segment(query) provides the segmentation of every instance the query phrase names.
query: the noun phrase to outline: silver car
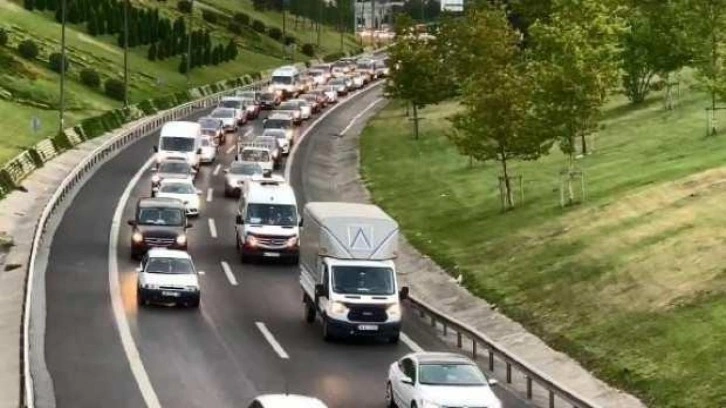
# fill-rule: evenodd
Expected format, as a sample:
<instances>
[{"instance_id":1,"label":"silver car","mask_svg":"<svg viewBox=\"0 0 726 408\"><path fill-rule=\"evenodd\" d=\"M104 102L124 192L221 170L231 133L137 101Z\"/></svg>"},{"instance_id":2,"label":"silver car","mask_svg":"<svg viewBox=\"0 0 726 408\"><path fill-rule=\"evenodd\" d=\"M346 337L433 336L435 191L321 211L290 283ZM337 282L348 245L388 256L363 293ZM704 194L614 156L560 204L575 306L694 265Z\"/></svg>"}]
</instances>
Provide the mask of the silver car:
<instances>
[{"instance_id":1,"label":"silver car","mask_svg":"<svg viewBox=\"0 0 726 408\"><path fill-rule=\"evenodd\" d=\"M288 138L287 131L284 129L264 129L262 136L270 136L274 137L277 141L279 148L283 155L289 154L290 150L290 141Z\"/></svg>"},{"instance_id":2,"label":"silver car","mask_svg":"<svg viewBox=\"0 0 726 408\"><path fill-rule=\"evenodd\" d=\"M238 129L237 117L236 110L232 108L216 108L210 113L210 117L222 120L225 131L230 132L236 132Z\"/></svg>"},{"instance_id":3,"label":"silver car","mask_svg":"<svg viewBox=\"0 0 726 408\"><path fill-rule=\"evenodd\" d=\"M229 197L238 196L241 192L244 183L248 181L256 175L262 175L263 171L260 165L255 163L235 161L231 163L230 167L224 171L225 173L225 196Z\"/></svg>"},{"instance_id":4,"label":"silver car","mask_svg":"<svg viewBox=\"0 0 726 408\"><path fill-rule=\"evenodd\" d=\"M155 194L161 180L172 178L193 180L196 176L196 170L187 162L185 158L170 157L160 162L157 168L152 168L153 173L151 180L152 196Z\"/></svg>"}]
</instances>

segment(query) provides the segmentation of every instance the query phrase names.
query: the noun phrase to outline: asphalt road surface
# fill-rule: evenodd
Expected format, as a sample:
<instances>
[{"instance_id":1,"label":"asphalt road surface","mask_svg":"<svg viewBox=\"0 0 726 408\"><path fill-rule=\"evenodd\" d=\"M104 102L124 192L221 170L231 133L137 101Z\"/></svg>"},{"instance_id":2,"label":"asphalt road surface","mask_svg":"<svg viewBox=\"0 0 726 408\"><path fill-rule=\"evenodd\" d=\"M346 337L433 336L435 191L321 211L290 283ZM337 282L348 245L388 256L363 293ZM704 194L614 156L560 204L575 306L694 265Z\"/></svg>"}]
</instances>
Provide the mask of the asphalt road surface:
<instances>
[{"instance_id":1,"label":"asphalt road surface","mask_svg":"<svg viewBox=\"0 0 726 408\"><path fill-rule=\"evenodd\" d=\"M188 232L189 251L201 272L202 302L199 310L158 306L136 307L135 295L137 262L130 260L130 228L126 223L138 198L150 194L150 171L143 173L126 203L118 238L117 258L121 298L125 315L145 372L162 407L246 407L250 400L261 393L293 392L316 396L332 407L384 407L385 377L389 364L413 349L405 342L394 345L373 341L324 343L319 322L311 326L305 323L296 266L241 264L234 245L235 199L224 197L224 168L234 159L231 150L237 137L258 134L263 122L259 119L242 128L236 136L229 134L214 164L203 166L195 182L204 199L200 214ZM109 287L109 238L114 211L128 183L150 157L159 133L142 139L102 166L78 193L59 226L52 244L47 275L47 304L46 359L52 377L58 407L141 407L145 405L117 329ZM316 141L338 134L363 109L381 95L379 89L371 89L321 120L301 143L290 178L300 200L320 199L304 189L312 182L305 165L322 151L316 150ZM427 326L416 319L404 320L404 332L424 350L450 350ZM529 406L499 386L497 391L507 408ZM210 188L211 201L206 200Z\"/></svg>"}]
</instances>

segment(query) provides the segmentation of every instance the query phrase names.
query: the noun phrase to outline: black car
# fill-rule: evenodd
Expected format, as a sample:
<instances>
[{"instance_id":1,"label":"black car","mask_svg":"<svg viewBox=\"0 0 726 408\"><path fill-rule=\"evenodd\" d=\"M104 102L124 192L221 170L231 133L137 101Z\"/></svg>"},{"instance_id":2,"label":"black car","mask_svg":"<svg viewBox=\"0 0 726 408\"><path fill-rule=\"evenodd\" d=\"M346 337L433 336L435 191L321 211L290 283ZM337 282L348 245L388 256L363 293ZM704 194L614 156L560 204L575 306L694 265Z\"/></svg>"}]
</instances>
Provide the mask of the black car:
<instances>
[{"instance_id":1,"label":"black car","mask_svg":"<svg viewBox=\"0 0 726 408\"><path fill-rule=\"evenodd\" d=\"M185 250L187 249L187 241L186 230L192 226L188 222L185 212L185 206L183 202L177 199L169 198L140 198L137 202L134 219L128 220L128 224L132 226L131 245L131 257L137 260L146 253L148 249L156 247Z\"/></svg>"},{"instance_id":2,"label":"black car","mask_svg":"<svg viewBox=\"0 0 726 408\"><path fill-rule=\"evenodd\" d=\"M281 103L280 99L278 95L274 93L270 92L265 92L260 94L260 99L259 101L261 109L266 110L272 110Z\"/></svg>"}]
</instances>

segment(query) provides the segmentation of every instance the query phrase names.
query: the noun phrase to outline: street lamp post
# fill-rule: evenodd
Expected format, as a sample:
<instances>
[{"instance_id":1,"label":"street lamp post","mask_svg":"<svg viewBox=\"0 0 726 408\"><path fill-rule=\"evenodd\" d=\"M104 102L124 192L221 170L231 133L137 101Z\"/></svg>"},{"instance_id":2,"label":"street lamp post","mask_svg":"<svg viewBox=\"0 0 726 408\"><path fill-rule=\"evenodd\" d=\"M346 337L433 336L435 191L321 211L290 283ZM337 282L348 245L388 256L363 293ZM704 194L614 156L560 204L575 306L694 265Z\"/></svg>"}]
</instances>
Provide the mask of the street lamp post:
<instances>
[{"instance_id":1,"label":"street lamp post","mask_svg":"<svg viewBox=\"0 0 726 408\"><path fill-rule=\"evenodd\" d=\"M193 24L193 12L194 0L190 0L190 9L188 22L189 28L188 40L187 53L187 64L186 75L187 83L191 82L190 81L190 77L192 54L192 46Z\"/></svg>"},{"instance_id":2,"label":"street lamp post","mask_svg":"<svg viewBox=\"0 0 726 408\"><path fill-rule=\"evenodd\" d=\"M128 108L128 90L129 84L128 79L128 54L129 32L129 4L130 0L125 0L124 3L124 108Z\"/></svg>"},{"instance_id":3,"label":"street lamp post","mask_svg":"<svg viewBox=\"0 0 726 408\"><path fill-rule=\"evenodd\" d=\"M62 26L61 39L61 68L60 89L59 124L59 133L64 131L65 93L65 84L66 62L66 17L67 1L63 0L61 2L61 22Z\"/></svg>"}]
</instances>

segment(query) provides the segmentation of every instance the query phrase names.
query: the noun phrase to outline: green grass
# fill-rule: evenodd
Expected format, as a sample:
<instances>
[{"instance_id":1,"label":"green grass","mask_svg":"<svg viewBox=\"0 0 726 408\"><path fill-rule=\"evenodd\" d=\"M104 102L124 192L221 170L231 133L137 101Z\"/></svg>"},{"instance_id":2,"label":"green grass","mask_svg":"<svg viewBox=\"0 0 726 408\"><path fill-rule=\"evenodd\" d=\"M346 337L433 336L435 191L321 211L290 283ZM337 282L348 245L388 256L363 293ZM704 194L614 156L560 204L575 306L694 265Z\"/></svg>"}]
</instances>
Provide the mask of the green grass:
<instances>
[{"instance_id":1,"label":"green grass","mask_svg":"<svg viewBox=\"0 0 726 408\"><path fill-rule=\"evenodd\" d=\"M0 48L0 126L5 135L0 141L0 163L4 163L39 140L54 134L59 127L57 108L59 99L59 75L46 68L49 54L60 50L60 26L49 12L28 12L16 1L0 0L0 26L10 31L9 45ZM200 8L195 8L195 28L203 26L211 31L214 41L225 43L233 36L241 47L237 60L218 65L193 69L188 83L186 76L178 73L179 57L153 62L146 58L148 46L132 48L129 59L130 75L130 100L134 102L193 87L268 69L287 63L282 45L268 37L248 30L236 37L224 27L203 22ZM116 36L93 37L87 34L84 25L69 25L66 31L68 51L71 65L68 75L66 99L68 112L65 124L71 126L83 119L121 106L120 102L107 98L101 91L87 88L79 82L79 73L83 67L92 67L101 74L102 79L123 77L123 51L116 46ZM239 10L273 25L281 25L281 15L273 13L257 13L252 10L251 1L207 0L206 7L211 7L227 16ZM20 58L16 51L17 44L24 39L34 39L42 49L38 60L30 62ZM326 29L323 33L320 54L339 50L339 35ZM161 7L161 13L173 19L180 14L176 9L176 0L168 3L148 2L148 7ZM33 117L41 118L43 128L38 132L32 132L30 122ZM293 33L302 41L307 39L312 31L298 30ZM296 60L302 61L309 58L297 52ZM350 36L345 36L348 50L353 43Z\"/></svg>"},{"instance_id":2,"label":"green grass","mask_svg":"<svg viewBox=\"0 0 726 408\"><path fill-rule=\"evenodd\" d=\"M470 168L468 159L459 155L444 136L449 124L446 118L459 108L452 102L424 109L421 140L412 140L410 124L401 105L394 103L368 124L361 141L362 172L376 202L398 219L408 239L453 274L464 274L464 284L474 293L494 303L554 347L572 355L605 380L633 392L653 407L726 406L726 342L723 334L726 327L726 258L724 254L726 219L721 212L725 198L724 136L705 137L705 96L696 89L687 90L677 111L664 112L658 94L639 107L630 107L618 96L605 110L604 127L596 138L596 152L577 161L586 174L587 199L583 204L563 209L559 204L559 171L567 166L565 157L557 150L535 162L513 162L514 173L524 176L524 201L514 210L502 214L496 177L500 172L498 163L476 163Z\"/></svg>"}]
</instances>

